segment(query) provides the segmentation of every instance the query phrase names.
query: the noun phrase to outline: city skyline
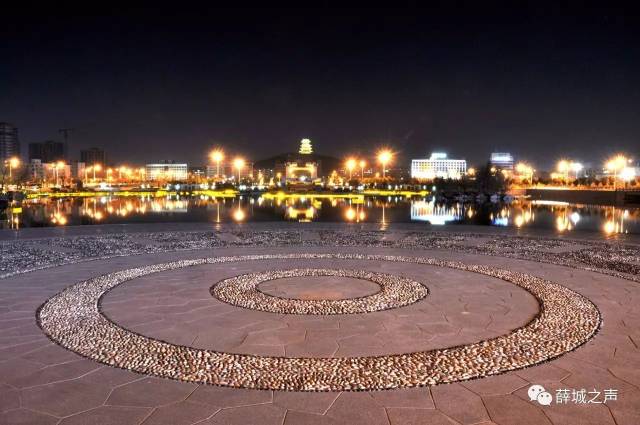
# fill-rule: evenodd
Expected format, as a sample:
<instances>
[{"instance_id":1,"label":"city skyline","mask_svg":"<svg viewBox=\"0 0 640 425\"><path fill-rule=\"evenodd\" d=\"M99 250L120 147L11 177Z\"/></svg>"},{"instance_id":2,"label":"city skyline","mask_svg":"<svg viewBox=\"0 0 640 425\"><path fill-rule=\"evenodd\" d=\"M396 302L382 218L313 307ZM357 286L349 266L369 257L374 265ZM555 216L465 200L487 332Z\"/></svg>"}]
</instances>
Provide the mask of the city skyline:
<instances>
[{"instance_id":1,"label":"city skyline","mask_svg":"<svg viewBox=\"0 0 640 425\"><path fill-rule=\"evenodd\" d=\"M23 147L50 139L62 139L59 129L72 128L69 138L70 155L94 146L106 150L113 162L148 162L149 146L153 146L154 160L169 158L196 164L216 144L259 160L295 147L300 138L313 139L319 152L337 157L391 145L404 162L443 150L476 164L487 160L488 153L506 151L550 169L562 156L604 158L614 151L636 155L640 130L639 60L637 18L622 9L549 9L541 4L524 13L508 9L457 9L442 7L423 12L343 9L337 12L318 9L221 10L214 16L207 10L198 17L157 9L154 13L133 9L122 15L86 16L61 11L51 16L17 14L3 30L7 42L2 45L5 94L0 101L0 119L18 126Z\"/></svg>"}]
</instances>

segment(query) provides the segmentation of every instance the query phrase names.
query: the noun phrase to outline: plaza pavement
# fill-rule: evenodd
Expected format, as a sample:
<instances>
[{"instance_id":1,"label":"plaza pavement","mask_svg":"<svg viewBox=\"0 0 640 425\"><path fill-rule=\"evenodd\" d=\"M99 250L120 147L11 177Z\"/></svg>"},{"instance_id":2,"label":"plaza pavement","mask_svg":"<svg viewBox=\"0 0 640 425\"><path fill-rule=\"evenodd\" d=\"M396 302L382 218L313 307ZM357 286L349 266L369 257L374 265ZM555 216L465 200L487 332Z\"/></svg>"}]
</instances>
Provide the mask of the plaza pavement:
<instances>
[{"instance_id":1,"label":"plaza pavement","mask_svg":"<svg viewBox=\"0 0 640 425\"><path fill-rule=\"evenodd\" d=\"M46 237L57 236L49 230L27 232L27 237L12 241L11 249L28 244L32 256L34 246L75 260L50 268L43 256L43 269L10 275L0 281L0 424L407 424L592 424L631 425L640 423L640 283L633 280L638 261L636 240L625 241L630 274L613 276L592 270L542 262L545 250L556 254L585 248L591 235L542 246L531 241L542 256L531 254L531 260L450 248L445 241L426 246L394 243L409 237L414 228L388 230L375 236L389 244L313 244L322 237L314 227L307 227L299 239L311 243L259 244L246 233L221 229L218 238L225 243L205 249L168 250L166 238L157 238L144 227L145 234L130 233L137 244L163 248L127 256L126 250L111 258L81 256L82 245L48 244ZM544 278L582 294L597 306L603 319L600 331L586 344L555 359L534 366L477 379L432 386L374 391L295 392L233 388L184 382L139 374L102 364L69 351L51 341L37 324L36 311L46 300L73 284L110 272L171 261L222 256L313 253L375 254L433 258L496 267ZM102 313L118 325L142 335L179 345L232 353L281 357L315 357L322 358L391 355L463 345L505 335L531 321L541 308L532 294L504 280L465 271L424 265L340 259L295 259L200 265L141 276L108 292L102 302ZM279 314L233 306L211 297L210 288L219 280L245 273L304 267L364 270L405 276L426 284L430 295L411 305L372 313L330 316ZM344 299L370 295L378 289L372 283L356 279L324 276L273 280L260 285L263 292L278 297L304 299ZM590 392L616 390L616 398L603 403L555 402L564 389ZM549 407L530 400L527 391L533 384L541 385L555 398ZM457 239L456 247L486 243L483 235ZM80 235L98 231L100 238L122 229L79 229ZM610 270L620 270L620 265L609 258ZM72 228L61 239L75 237ZM472 230L491 236L485 228ZM501 233L499 238L511 238L510 233ZM7 232L0 238L12 240Z\"/></svg>"}]
</instances>

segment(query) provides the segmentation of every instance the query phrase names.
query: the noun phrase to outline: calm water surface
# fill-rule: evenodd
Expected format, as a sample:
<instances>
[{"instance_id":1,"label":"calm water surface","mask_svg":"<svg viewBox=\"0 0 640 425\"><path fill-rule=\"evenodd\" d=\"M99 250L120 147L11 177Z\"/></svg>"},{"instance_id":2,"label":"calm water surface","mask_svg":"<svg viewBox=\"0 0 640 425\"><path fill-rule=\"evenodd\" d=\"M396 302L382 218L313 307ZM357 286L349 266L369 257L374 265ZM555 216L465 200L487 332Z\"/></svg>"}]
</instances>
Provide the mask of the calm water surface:
<instances>
[{"instance_id":1,"label":"calm water surface","mask_svg":"<svg viewBox=\"0 0 640 425\"><path fill-rule=\"evenodd\" d=\"M163 222L210 222L215 223L238 222L275 221L362 222L379 223L382 228L390 223L409 222L420 222L433 226L448 224L468 224L528 228L551 229L558 233L567 233L577 231L591 231L609 235L620 233L640 234L640 209L537 201L518 201L510 204L500 203L436 203L427 199L406 200L399 197L367 198L363 200L302 198L267 199L262 197L242 197L222 199L171 196L166 198L148 197L104 197L51 199L45 198L23 202L21 210L6 210L0 214L0 228L15 228L53 226Z\"/></svg>"}]
</instances>

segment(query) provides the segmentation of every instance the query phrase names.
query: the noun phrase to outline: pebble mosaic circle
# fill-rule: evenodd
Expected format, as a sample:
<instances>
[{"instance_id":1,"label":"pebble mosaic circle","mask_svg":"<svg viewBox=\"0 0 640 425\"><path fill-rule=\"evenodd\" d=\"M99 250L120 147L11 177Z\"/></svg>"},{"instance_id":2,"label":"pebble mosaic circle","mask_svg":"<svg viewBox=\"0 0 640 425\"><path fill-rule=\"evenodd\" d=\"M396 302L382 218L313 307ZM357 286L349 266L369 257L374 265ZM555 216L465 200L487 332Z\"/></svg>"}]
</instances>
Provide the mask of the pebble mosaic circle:
<instances>
[{"instance_id":1,"label":"pebble mosaic circle","mask_svg":"<svg viewBox=\"0 0 640 425\"><path fill-rule=\"evenodd\" d=\"M245 308L283 314L326 315L366 313L400 307L414 303L428 295L428 289L418 282L404 277L400 277L388 274L358 270L315 269L293 269L289 270L276 270L259 273L244 274L220 281L211 288L212 295L223 302ZM278 279L296 277L316 277L318 276L335 276L353 278L365 280L375 283L380 286L380 290L374 294L356 298L336 300L305 300L277 297L261 292L258 286L262 283Z\"/></svg>"},{"instance_id":2,"label":"pebble mosaic circle","mask_svg":"<svg viewBox=\"0 0 640 425\"><path fill-rule=\"evenodd\" d=\"M53 341L77 353L105 364L144 374L190 382L242 388L301 391L378 390L440 384L497 374L533 365L554 358L574 349L588 341L599 329L601 318L596 306L585 297L559 284L526 274L480 265L472 265L429 258L396 256L345 254L277 254L224 257L179 261L123 270L84 281L70 287L49 299L37 312L38 322L43 330ZM471 344L427 351L367 357L316 358L289 358L227 353L177 345L143 336L123 328L107 319L100 311L100 298L115 286L144 275L196 265L248 261L276 260L277 259L336 259L401 262L446 267L495 277L512 283L530 292L540 302L540 312L531 322L505 335Z\"/></svg>"}]
</instances>

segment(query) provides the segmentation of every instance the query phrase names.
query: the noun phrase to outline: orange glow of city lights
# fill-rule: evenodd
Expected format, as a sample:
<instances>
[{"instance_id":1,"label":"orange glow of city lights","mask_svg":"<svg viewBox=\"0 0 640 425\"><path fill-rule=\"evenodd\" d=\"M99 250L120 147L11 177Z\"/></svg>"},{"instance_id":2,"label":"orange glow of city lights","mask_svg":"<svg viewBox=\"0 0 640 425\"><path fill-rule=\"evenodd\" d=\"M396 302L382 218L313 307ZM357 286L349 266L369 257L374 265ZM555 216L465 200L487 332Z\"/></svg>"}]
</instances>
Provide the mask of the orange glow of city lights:
<instances>
[{"instance_id":1,"label":"orange glow of city lights","mask_svg":"<svg viewBox=\"0 0 640 425\"><path fill-rule=\"evenodd\" d=\"M241 208L237 208L233 213L233 219L237 222L245 221L244 220L246 216L245 213Z\"/></svg>"},{"instance_id":2,"label":"orange glow of city lights","mask_svg":"<svg viewBox=\"0 0 640 425\"><path fill-rule=\"evenodd\" d=\"M348 158L345 164L347 169L349 173L349 177L351 180L353 171L356 167L357 163L356 159L352 158Z\"/></svg>"},{"instance_id":3,"label":"orange glow of city lights","mask_svg":"<svg viewBox=\"0 0 640 425\"><path fill-rule=\"evenodd\" d=\"M391 162L393 158L393 152L388 149L381 149L377 154L377 160L381 163L382 167L383 174L383 178L386 177L386 168L387 164Z\"/></svg>"},{"instance_id":4,"label":"orange glow of city lights","mask_svg":"<svg viewBox=\"0 0 640 425\"><path fill-rule=\"evenodd\" d=\"M620 170L626 166L628 159L623 155L617 155L606 162L605 167L610 171L616 171Z\"/></svg>"},{"instance_id":5,"label":"orange glow of city lights","mask_svg":"<svg viewBox=\"0 0 640 425\"><path fill-rule=\"evenodd\" d=\"M356 210L352 208L348 208L345 212L345 218L349 221L354 221L357 215Z\"/></svg>"},{"instance_id":6,"label":"orange glow of city lights","mask_svg":"<svg viewBox=\"0 0 640 425\"><path fill-rule=\"evenodd\" d=\"M235 158L233 162L234 168L236 168L238 170L242 170L245 166L245 160L242 158L239 157Z\"/></svg>"},{"instance_id":7,"label":"orange glow of city lights","mask_svg":"<svg viewBox=\"0 0 640 425\"><path fill-rule=\"evenodd\" d=\"M224 158L224 153L220 150L214 150L211 154L211 159L215 162L219 162L223 160Z\"/></svg>"}]
</instances>

